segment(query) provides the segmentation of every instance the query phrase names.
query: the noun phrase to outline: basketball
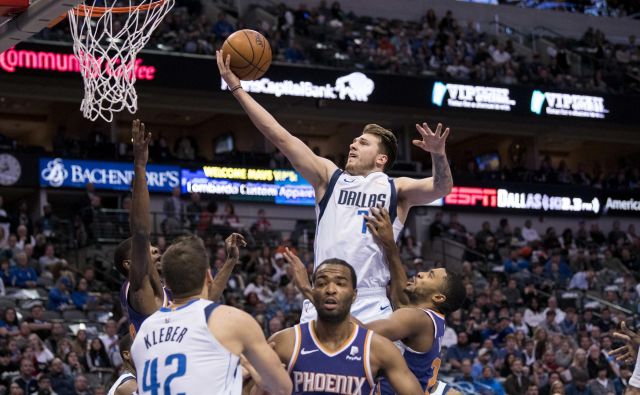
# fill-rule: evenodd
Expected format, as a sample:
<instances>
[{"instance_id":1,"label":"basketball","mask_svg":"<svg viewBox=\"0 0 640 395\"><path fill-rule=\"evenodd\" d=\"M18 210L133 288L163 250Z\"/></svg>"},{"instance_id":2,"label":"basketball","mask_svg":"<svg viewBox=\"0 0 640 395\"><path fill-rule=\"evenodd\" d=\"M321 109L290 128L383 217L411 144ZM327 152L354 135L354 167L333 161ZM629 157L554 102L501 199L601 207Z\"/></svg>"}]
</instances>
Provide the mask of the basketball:
<instances>
[{"instance_id":1,"label":"basketball","mask_svg":"<svg viewBox=\"0 0 640 395\"><path fill-rule=\"evenodd\" d=\"M267 39L260 33L254 30L244 29L233 33L223 42L222 51L225 60L227 55L231 55L230 66L233 73L242 80L255 80L261 78L270 66L272 59L271 47Z\"/></svg>"}]
</instances>

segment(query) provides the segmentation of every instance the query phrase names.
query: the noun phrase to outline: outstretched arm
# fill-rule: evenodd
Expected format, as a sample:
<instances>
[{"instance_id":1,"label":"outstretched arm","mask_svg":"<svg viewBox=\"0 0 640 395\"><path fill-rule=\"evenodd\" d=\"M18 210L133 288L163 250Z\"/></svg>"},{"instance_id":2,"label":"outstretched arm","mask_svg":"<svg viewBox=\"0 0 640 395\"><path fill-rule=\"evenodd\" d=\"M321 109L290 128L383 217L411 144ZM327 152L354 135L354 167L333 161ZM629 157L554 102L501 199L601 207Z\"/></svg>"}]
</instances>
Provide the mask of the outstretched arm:
<instances>
[{"instance_id":1,"label":"outstretched arm","mask_svg":"<svg viewBox=\"0 0 640 395\"><path fill-rule=\"evenodd\" d=\"M432 161L432 177L419 180L403 177L397 179L398 195L400 203L407 212L410 207L417 205L425 205L445 196L450 192L453 186L453 181L450 167L446 157L445 146L446 140L449 134L449 127L442 132L442 123L438 124L434 133L425 122L422 125L416 124L416 128L421 135L422 140L413 140L413 144L427 152L431 153Z\"/></svg>"},{"instance_id":2,"label":"outstretched arm","mask_svg":"<svg viewBox=\"0 0 640 395\"><path fill-rule=\"evenodd\" d=\"M378 334L392 341L396 341L411 338L418 336L423 343L424 349L430 349L433 343L435 328L433 322L422 310L415 308L400 308L392 313L392 315L385 319L376 320L363 325Z\"/></svg>"},{"instance_id":3,"label":"outstretched arm","mask_svg":"<svg viewBox=\"0 0 640 395\"><path fill-rule=\"evenodd\" d=\"M225 241L225 247L227 254L227 259L209 287L208 294L208 300L215 301L219 300L227 284L231 274L235 266L239 261L239 247L246 247L246 242L243 236L237 233L232 233Z\"/></svg>"},{"instance_id":4,"label":"outstretched arm","mask_svg":"<svg viewBox=\"0 0 640 395\"><path fill-rule=\"evenodd\" d=\"M382 248L388 263L391 277L390 290L391 301L395 309L408 305L409 300L404 290L408 280L406 273L402 265L399 249L398 249L393 232L393 227L387 209L371 208L371 215L367 217L367 228L377 242Z\"/></svg>"},{"instance_id":5,"label":"outstretched arm","mask_svg":"<svg viewBox=\"0 0 640 395\"><path fill-rule=\"evenodd\" d=\"M240 81L230 69L230 54L224 60L222 51L216 51L216 58L220 74L227 84L233 91L233 95L243 108L253 123L260 132L284 154L294 167L315 189L317 200L323 197L330 177L337 168L335 164L324 158L315 155L311 149L298 138L294 136L279 124L272 115L268 112L241 88L234 89L240 85Z\"/></svg>"},{"instance_id":6,"label":"outstretched arm","mask_svg":"<svg viewBox=\"0 0 640 395\"><path fill-rule=\"evenodd\" d=\"M163 290L159 275L155 266L151 261L150 248L150 234L151 228L149 214L150 200L146 177L146 166L148 159L148 148L152 133L146 133L144 123L134 119L132 127L132 135L134 159L134 173L132 207L130 214L130 224L132 239L131 259L129 268L130 296L130 303L137 312L147 315L154 313L163 304Z\"/></svg>"},{"instance_id":7,"label":"outstretched arm","mask_svg":"<svg viewBox=\"0 0 640 395\"><path fill-rule=\"evenodd\" d=\"M397 395L413 395L424 394L419 382L415 376L409 369L399 350L391 341L379 336L373 335L371 346L371 364L378 367L378 372L385 376Z\"/></svg>"}]
</instances>

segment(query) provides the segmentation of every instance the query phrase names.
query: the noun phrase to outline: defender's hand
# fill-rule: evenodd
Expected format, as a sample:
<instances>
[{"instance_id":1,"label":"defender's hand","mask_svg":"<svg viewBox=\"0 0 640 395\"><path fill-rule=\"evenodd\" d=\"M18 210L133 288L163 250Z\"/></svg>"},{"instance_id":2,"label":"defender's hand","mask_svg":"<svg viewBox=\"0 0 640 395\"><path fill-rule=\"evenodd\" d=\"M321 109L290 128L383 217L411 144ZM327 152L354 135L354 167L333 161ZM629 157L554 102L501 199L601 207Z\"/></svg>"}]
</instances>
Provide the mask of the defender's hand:
<instances>
[{"instance_id":1,"label":"defender's hand","mask_svg":"<svg viewBox=\"0 0 640 395\"><path fill-rule=\"evenodd\" d=\"M393 227L388 210L383 207L373 207L370 209L371 215L366 217L367 222L366 225L369 230L376 241L386 248L391 247L395 244L395 239L393 231Z\"/></svg>"},{"instance_id":2,"label":"defender's hand","mask_svg":"<svg viewBox=\"0 0 640 395\"><path fill-rule=\"evenodd\" d=\"M134 159L134 163L144 165L148 162L148 150L149 144L151 140L151 133L145 133L145 125L138 119L134 119L132 126L132 138Z\"/></svg>"},{"instance_id":3,"label":"defender's hand","mask_svg":"<svg viewBox=\"0 0 640 395\"><path fill-rule=\"evenodd\" d=\"M240 247L246 247L247 243L242 235L237 233L233 233L225 239L225 248L227 255L227 259L238 260L240 255L239 250Z\"/></svg>"}]
</instances>

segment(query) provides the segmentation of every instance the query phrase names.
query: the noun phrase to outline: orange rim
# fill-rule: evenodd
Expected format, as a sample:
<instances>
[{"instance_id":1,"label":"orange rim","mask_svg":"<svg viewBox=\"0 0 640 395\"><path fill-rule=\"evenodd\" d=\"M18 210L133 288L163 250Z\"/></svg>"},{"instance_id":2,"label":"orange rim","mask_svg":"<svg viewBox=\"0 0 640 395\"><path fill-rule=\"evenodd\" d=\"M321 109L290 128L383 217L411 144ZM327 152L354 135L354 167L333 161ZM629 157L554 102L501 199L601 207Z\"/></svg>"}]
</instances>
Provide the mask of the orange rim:
<instances>
[{"instance_id":1,"label":"orange rim","mask_svg":"<svg viewBox=\"0 0 640 395\"><path fill-rule=\"evenodd\" d=\"M95 7L83 5L79 5L74 8L74 14L79 16L83 16L98 17L103 15L108 12L119 14L131 13L137 10L142 11L147 11L158 7L164 4L167 0L158 0L150 3L137 6L121 7Z\"/></svg>"}]
</instances>

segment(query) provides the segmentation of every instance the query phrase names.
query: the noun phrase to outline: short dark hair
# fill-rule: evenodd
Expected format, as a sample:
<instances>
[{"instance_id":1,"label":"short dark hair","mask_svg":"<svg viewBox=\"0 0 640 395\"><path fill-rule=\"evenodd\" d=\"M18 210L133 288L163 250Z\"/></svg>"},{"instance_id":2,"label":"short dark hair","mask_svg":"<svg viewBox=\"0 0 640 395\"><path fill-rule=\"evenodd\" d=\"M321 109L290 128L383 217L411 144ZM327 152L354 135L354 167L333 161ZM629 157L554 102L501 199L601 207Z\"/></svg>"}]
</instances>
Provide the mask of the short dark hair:
<instances>
[{"instance_id":1,"label":"short dark hair","mask_svg":"<svg viewBox=\"0 0 640 395\"><path fill-rule=\"evenodd\" d=\"M130 352L132 341L130 334L126 334L126 335L119 339L119 349L121 357L124 359L123 353L126 352Z\"/></svg>"},{"instance_id":2,"label":"short dark hair","mask_svg":"<svg viewBox=\"0 0 640 395\"><path fill-rule=\"evenodd\" d=\"M126 277L128 276L128 271L124 265L124 261L131 259L132 239L131 237L126 239L119 243L115 250L113 260L114 266L119 273Z\"/></svg>"},{"instance_id":3,"label":"short dark hair","mask_svg":"<svg viewBox=\"0 0 640 395\"><path fill-rule=\"evenodd\" d=\"M460 274L447 269L445 269L447 277L446 282L444 286L443 293L446 296L445 301L438 305L438 309L441 313L446 315L454 312L461 307L466 297L466 290L464 286L462 286L462 278Z\"/></svg>"},{"instance_id":4,"label":"short dark hair","mask_svg":"<svg viewBox=\"0 0 640 395\"><path fill-rule=\"evenodd\" d=\"M357 276L354 268L350 264L345 261L341 259L335 258L331 258L325 260L318 265L312 276L313 281L315 284L316 275L319 269L324 265L329 265L327 264L335 265L339 265L344 266L348 268L350 273L352 284L352 286L355 290L357 287Z\"/></svg>"},{"instance_id":5,"label":"short dark hair","mask_svg":"<svg viewBox=\"0 0 640 395\"><path fill-rule=\"evenodd\" d=\"M379 125L375 124L366 124L363 130L363 134L372 134L378 136L380 139L380 145L381 151L389 158L384 168L385 171L393 167L397 157L398 145L397 139L393 132Z\"/></svg>"},{"instance_id":6,"label":"short dark hair","mask_svg":"<svg viewBox=\"0 0 640 395\"><path fill-rule=\"evenodd\" d=\"M165 278L165 283L171 291L174 298L182 298L198 294L204 284L206 273L209 268L208 255L202 239L194 235L188 235L178 238L166 251L162 257L162 271Z\"/></svg>"}]
</instances>

